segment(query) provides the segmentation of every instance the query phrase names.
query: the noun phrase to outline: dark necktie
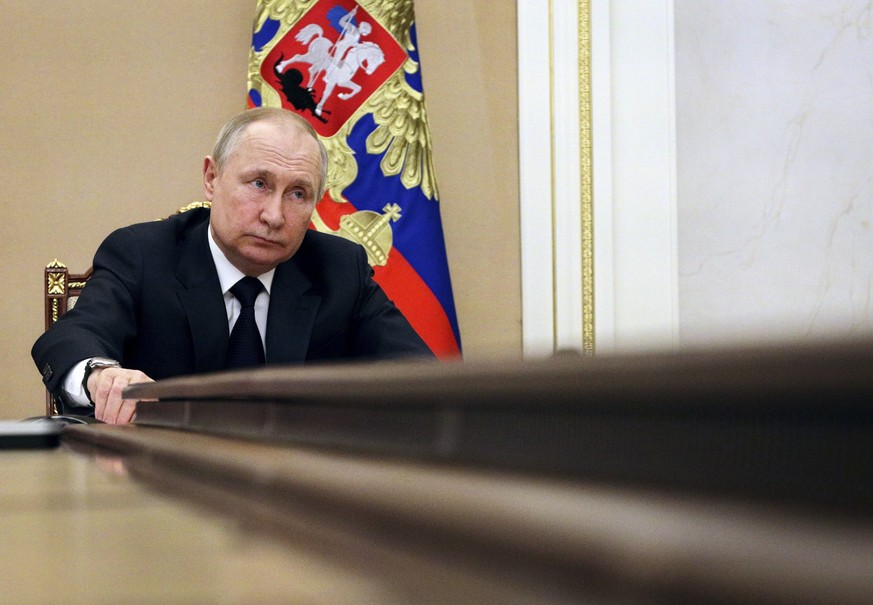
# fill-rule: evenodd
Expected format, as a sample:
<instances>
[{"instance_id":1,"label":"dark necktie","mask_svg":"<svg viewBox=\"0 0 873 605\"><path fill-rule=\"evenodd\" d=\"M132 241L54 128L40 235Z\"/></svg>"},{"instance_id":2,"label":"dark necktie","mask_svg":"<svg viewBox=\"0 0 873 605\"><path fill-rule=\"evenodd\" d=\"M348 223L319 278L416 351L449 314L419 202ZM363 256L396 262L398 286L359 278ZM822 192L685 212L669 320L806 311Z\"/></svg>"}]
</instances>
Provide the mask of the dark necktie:
<instances>
[{"instance_id":1,"label":"dark necktie","mask_svg":"<svg viewBox=\"0 0 873 605\"><path fill-rule=\"evenodd\" d=\"M255 318L254 303L263 286L258 278L250 277L244 277L229 290L241 304L241 310L230 336L226 360L226 368L240 368L261 365L265 363L264 349Z\"/></svg>"}]
</instances>

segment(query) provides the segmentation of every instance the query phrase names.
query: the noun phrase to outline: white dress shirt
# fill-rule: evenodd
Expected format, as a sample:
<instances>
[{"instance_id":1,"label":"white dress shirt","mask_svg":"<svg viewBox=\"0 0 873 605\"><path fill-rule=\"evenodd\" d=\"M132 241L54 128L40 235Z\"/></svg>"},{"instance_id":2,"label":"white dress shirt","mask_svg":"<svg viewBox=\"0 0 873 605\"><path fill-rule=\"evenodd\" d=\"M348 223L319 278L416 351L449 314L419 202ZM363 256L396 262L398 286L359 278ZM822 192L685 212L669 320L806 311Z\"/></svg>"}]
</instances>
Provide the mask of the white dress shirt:
<instances>
[{"instance_id":1,"label":"white dress shirt","mask_svg":"<svg viewBox=\"0 0 873 605\"><path fill-rule=\"evenodd\" d=\"M210 224L208 231L208 243L220 283L226 309L228 322L228 335L231 331L241 311L241 305L229 290L245 275L230 262L215 242ZM88 407L92 406L82 384L84 378L85 366L89 358L79 361L67 374L63 383L63 388L69 401L74 404ZM255 302L255 317L261 337L262 342L265 346L266 325L271 287L276 268L256 277L264 284L264 290L259 294Z\"/></svg>"},{"instance_id":2,"label":"white dress shirt","mask_svg":"<svg viewBox=\"0 0 873 605\"><path fill-rule=\"evenodd\" d=\"M241 305L229 290L246 275L231 264L214 240L211 225L208 231L208 241L224 298L228 318L229 334L232 330L241 310ZM261 337L262 343L265 343L266 326L270 292L275 270L275 268L257 277L264 286L264 290L259 294L255 302L255 316Z\"/></svg>"}]
</instances>

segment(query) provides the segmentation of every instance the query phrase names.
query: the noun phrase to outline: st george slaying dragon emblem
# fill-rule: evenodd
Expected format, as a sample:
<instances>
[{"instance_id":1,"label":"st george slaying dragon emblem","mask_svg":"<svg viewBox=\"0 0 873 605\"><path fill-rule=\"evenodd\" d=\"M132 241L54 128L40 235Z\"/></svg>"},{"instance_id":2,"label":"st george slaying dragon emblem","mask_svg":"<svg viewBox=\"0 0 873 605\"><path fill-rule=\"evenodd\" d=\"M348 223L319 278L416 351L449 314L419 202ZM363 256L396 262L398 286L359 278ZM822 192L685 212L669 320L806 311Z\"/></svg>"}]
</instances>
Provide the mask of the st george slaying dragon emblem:
<instances>
[{"instance_id":1,"label":"st george slaying dragon emblem","mask_svg":"<svg viewBox=\"0 0 873 605\"><path fill-rule=\"evenodd\" d=\"M249 66L249 105L281 106L306 118L321 137L330 155L328 190L313 215L313 226L321 231L334 233L363 244L372 265L386 265L393 240L391 223L402 219L402 199L366 200L376 207L360 211L363 201L346 199L344 192L357 179L370 177L359 172L360 153L381 156L378 178L399 177L406 190L419 187L427 199L437 199L423 98L418 77L419 64L407 53L414 53L411 0L380 1L328 0L277 0L260 2ZM376 128L366 137L366 149L350 148L348 140L353 128L364 116L371 116Z\"/></svg>"}]
</instances>

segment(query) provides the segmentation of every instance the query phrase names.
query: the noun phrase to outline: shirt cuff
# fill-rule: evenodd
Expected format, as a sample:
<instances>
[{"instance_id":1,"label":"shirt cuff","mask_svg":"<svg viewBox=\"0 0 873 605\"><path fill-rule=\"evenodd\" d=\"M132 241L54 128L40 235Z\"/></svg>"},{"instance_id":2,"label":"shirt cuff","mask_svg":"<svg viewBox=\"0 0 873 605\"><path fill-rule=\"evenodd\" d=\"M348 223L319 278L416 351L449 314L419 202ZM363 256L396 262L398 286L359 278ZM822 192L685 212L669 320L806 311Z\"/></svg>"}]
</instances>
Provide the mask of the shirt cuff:
<instances>
[{"instance_id":1,"label":"shirt cuff","mask_svg":"<svg viewBox=\"0 0 873 605\"><path fill-rule=\"evenodd\" d=\"M66 375L62 385L66 401L71 404L83 407L93 407L83 386L85 367L89 359L84 359L76 364Z\"/></svg>"}]
</instances>

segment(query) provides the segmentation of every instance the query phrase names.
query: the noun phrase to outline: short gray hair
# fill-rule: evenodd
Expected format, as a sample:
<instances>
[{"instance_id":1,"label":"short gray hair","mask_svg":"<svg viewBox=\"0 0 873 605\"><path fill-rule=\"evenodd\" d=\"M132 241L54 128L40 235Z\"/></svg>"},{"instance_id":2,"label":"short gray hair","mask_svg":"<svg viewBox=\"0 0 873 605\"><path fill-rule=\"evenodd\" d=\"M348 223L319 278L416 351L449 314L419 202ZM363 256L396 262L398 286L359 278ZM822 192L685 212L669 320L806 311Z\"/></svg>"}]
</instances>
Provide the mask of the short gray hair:
<instances>
[{"instance_id":1,"label":"short gray hair","mask_svg":"<svg viewBox=\"0 0 873 605\"><path fill-rule=\"evenodd\" d=\"M321 162L320 179L316 201L320 200L324 193L326 187L328 167L328 156L325 146L311 124L297 114L285 109L264 106L246 110L231 118L221 129L213 149L212 156L215 163L217 172L221 173L228 159L234 152L241 136L252 123L263 122L285 123L300 131L310 134L318 144Z\"/></svg>"}]
</instances>

